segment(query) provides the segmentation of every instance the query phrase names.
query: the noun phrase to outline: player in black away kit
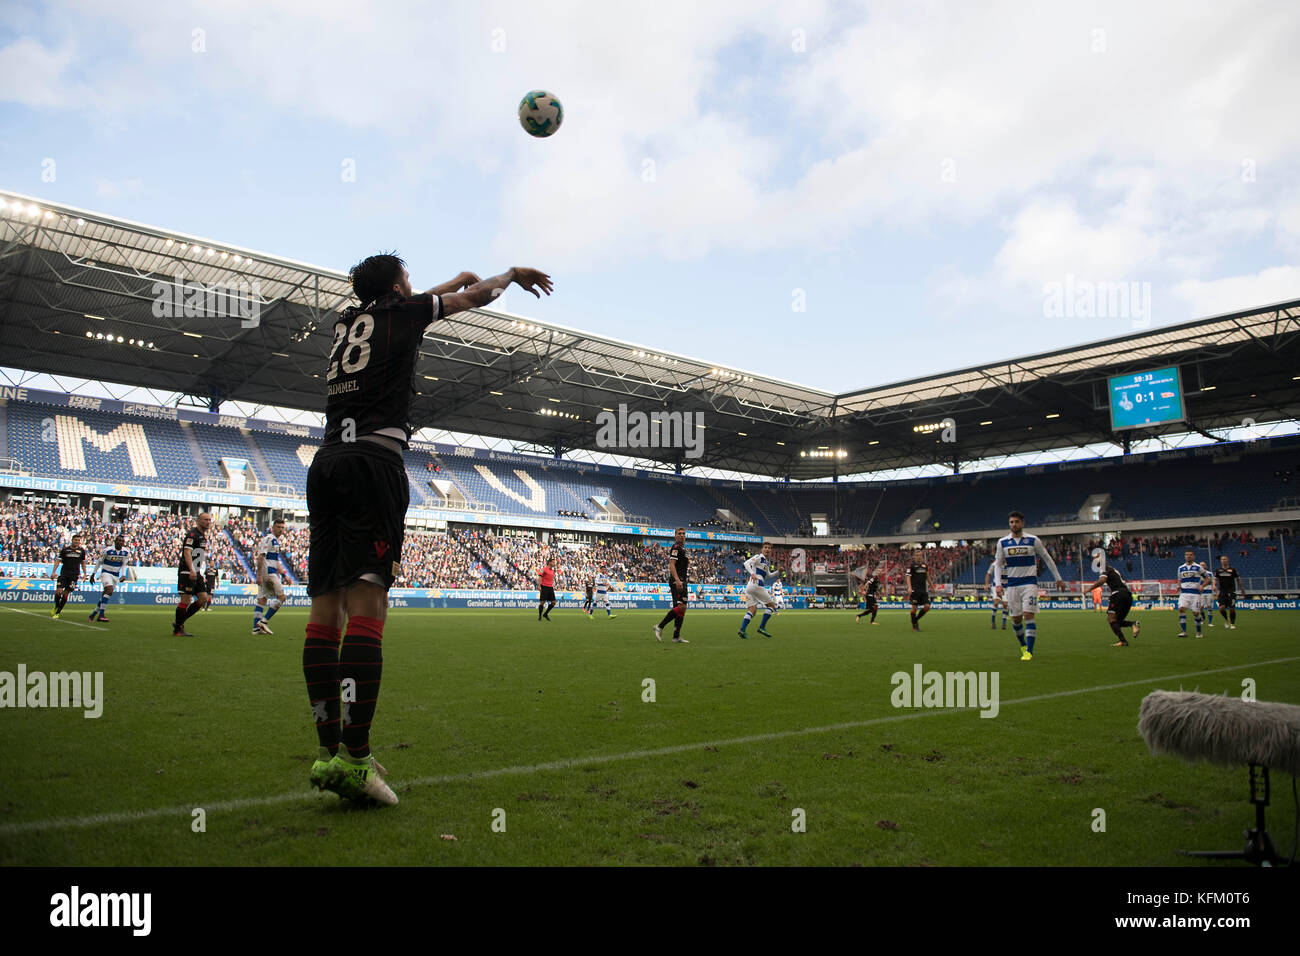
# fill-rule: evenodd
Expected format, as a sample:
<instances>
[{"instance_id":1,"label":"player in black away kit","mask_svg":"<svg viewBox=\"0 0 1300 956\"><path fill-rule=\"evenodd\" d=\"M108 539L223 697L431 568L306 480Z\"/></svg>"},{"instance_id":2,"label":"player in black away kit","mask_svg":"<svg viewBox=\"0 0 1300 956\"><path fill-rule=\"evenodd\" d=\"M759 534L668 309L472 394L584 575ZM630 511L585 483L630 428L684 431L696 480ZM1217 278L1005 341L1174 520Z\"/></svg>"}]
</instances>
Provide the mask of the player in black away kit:
<instances>
[{"instance_id":1,"label":"player in black away kit","mask_svg":"<svg viewBox=\"0 0 1300 956\"><path fill-rule=\"evenodd\" d=\"M875 619L878 612L878 597L879 579L873 574L867 582L864 595L865 609L855 617L855 623L870 613L870 623L877 624Z\"/></svg>"},{"instance_id":2,"label":"player in black away kit","mask_svg":"<svg viewBox=\"0 0 1300 956\"><path fill-rule=\"evenodd\" d=\"M1220 612L1224 617L1228 629L1236 629L1235 621L1236 617L1235 605L1240 585L1240 578L1238 572L1229 566L1229 558L1225 555L1220 556L1220 566L1216 571L1215 575L1218 591L1217 599Z\"/></svg>"},{"instance_id":3,"label":"player in black away kit","mask_svg":"<svg viewBox=\"0 0 1300 956\"><path fill-rule=\"evenodd\" d=\"M87 553L81 544L81 537L78 533L72 537L70 544L59 551L56 564L50 575L51 579L57 577L55 593L55 610L50 614L52 618L58 619L68 599L69 592L74 589L82 574Z\"/></svg>"},{"instance_id":4,"label":"player in black away kit","mask_svg":"<svg viewBox=\"0 0 1300 956\"><path fill-rule=\"evenodd\" d=\"M311 602L303 653L303 670L320 745L319 755L309 772L312 785L354 800L396 805L397 798L383 780L384 771L371 756L369 735L379 693L382 669L381 640L388 607L387 593L400 569L409 487L402 455L411 434L410 403L421 339L431 324L450 315L490 303L513 282L537 296L551 293L550 277L535 269L516 268L483 282L470 272L416 295L403 261L395 255L382 254L366 258L349 272L353 290L360 303L338 314L325 367L326 407L325 438L308 471L306 487L310 527L308 590ZM342 703L339 690L346 680L356 696Z\"/></svg>"},{"instance_id":5,"label":"player in black away kit","mask_svg":"<svg viewBox=\"0 0 1300 956\"><path fill-rule=\"evenodd\" d=\"M1112 646L1121 647L1129 645L1122 632L1122 627L1131 627L1134 639L1140 634L1139 622L1126 620L1133 605L1133 596L1127 584L1119 573L1110 567L1106 567L1093 587L1109 586L1110 592L1110 599L1107 611L1108 623L1117 640Z\"/></svg>"},{"instance_id":6,"label":"player in black away kit","mask_svg":"<svg viewBox=\"0 0 1300 956\"><path fill-rule=\"evenodd\" d=\"M194 636L185 631L184 622L209 604L211 597L207 583L207 549L206 536L211 524L211 515L205 512L199 515L195 526L186 533L178 566L178 591L182 594L175 613L172 636Z\"/></svg>"},{"instance_id":7,"label":"player in black away kit","mask_svg":"<svg viewBox=\"0 0 1300 956\"><path fill-rule=\"evenodd\" d=\"M928 569L921 555L915 554L908 571L910 595L912 630L919 631L919 621L930 608L930 598L928 592ZM921 608L918 614L917 607Z\"/></svg>"},{"instance_id":8,"label":"player in black away kit","mask_svg":"<svg viewBox=\"0 0 1300 956\"><path fill-rule=\"evenodd\" d=\"M689 561L685 544L685 528L678 528L675 532L674 542L669 552L669 583L672 606L660 623L654 629L654 635L657 641L662 641L662 630L670 621L674 621L673 642L685 644L690 642L680 636L682 624L687 607L687 570Z\"/></svg>"}]
</instances>

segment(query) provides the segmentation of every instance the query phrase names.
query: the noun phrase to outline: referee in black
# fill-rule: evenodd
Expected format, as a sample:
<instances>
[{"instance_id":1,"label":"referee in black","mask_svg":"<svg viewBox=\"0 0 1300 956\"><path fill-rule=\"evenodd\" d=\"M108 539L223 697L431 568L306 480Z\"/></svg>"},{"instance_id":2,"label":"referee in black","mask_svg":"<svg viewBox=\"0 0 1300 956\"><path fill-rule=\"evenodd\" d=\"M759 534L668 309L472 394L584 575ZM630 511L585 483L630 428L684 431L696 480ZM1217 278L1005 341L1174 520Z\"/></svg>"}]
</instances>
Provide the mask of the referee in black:
<instances>
[{"instance_id":1,"label":"referee in black","mask_svg":"<svg viewBox=\"0 0 1300 956\"><path fill-rule=\"evenodd\" d=\"M409 486L402 455L410 436L409 414L414 375L422 337L433 321L492 302L513 282L538 297L553 290L549 277L536 269L515 268L483 282L470 271L418 295L413 291L404 261L392 254L378 254L365 259L350 270L353 291L361 303L338 314L325 367L326 403L324 440L308 471L306 489L310 528L308 591L311 603L303 654L303 669L321 749L309 775L311 784L359 802L398 803L370 752L370 727L378 699L382 668L381 642L388 604L386 595L400 569ZM341 682L348 680L356 695L340 703Z\"/></svg>"},{"instance_id":2,"label":"referee in black","mask_svg":"<svg viewBox=\"0 0 1300 956\"><path fill-rule=\"evenodd\" d=\"M1127 616L1133 605L1133 595L1126 582L1118 572L1109 566L1103 569L1099 580L1091 587L1095 588L1106 586L1110 588L1110 598L1107 613L1108 624L1118 640L1111 646L1120 647L1130 646L1122 632L1122 627L1131 627L1134 639L1140 634L1140 624L1135 621L1128 621Z\"/></svg>"}]
</instances>

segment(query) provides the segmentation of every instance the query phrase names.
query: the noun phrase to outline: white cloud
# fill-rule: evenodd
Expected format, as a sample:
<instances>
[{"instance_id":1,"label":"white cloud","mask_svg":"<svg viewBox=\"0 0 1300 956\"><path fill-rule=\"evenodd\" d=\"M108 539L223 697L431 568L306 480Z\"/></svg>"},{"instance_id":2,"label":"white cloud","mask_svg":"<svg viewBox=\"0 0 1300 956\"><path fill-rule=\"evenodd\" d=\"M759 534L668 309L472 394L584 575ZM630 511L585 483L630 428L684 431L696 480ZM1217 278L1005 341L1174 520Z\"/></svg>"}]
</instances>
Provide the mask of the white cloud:
<instances>
[{"instance_id":1,"label":"white cloud","mask_svg":"<svg viewBox=\"0 0 1300 956\"><path fill-rule=\"evenodd\" d=\"M1209 280L1189 279L1177 284L1172 291L1190 305L1191 315L1198 317L1220 314L1290 300L1300 299L1300 266L1278 266L1264 269L1256 273Z\"/></svg>"}]
</instances>

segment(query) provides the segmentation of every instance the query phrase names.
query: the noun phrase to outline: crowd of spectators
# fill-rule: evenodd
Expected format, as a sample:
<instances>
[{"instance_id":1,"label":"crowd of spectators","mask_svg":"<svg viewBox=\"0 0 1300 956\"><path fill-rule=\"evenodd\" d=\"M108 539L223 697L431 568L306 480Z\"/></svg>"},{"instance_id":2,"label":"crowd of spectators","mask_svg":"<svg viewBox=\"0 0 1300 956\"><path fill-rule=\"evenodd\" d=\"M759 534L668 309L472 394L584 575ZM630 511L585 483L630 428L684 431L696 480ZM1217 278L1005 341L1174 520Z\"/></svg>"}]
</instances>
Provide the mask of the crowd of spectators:
<instances>
[{"instance_id":1,"label":"crowd of spectators","mask_svg":"<svg viewBox=\"0 0 1300 956\"><path fill-rule=\"evenodd\" d=\"M80 534L88 557L87 571L92 570L105 549L113 546L114 538L120 534L125 538L129 567L178 567L184 534L194 524L193 517L168 513L132 512L120 523L104 523L98 510L72 506L38 506L10 501L0 505L0 561L48 563L52 568L60 548L70 544L73 534ZM251 577L239 561L227 538L215 526L208 534L209 566L219 568L223 580L239 583L251 581Z\"/></svg>"},{"instance_id":2,"label":"crowd of spectators","mask_svg":"<svg viewBox=\"0 0 1300 956\"><path fill-rule=\"evenodd\" d=\"M441 532L407 531L397 585L424 588L536 588L544 552L556 572L556 588L577 591L602 571L615 582L663 583L668 580L667 545L635 539L600 538L594 543L543 543L535 533L497 534L481 530L451 529ZM0 504L0 561L54 565L58 550L81 533L91 568L119 533L126 539L129 567L177 567L185 531L193 525L194 516L169 513L132 512L119 523L104 523L100 511L72 506L35 505L12 500ZM774 564L789 585L812 585L815 565L833 574L877 572L888 593L903 591L914 548L893 545L842 551L837 547L794 547L778 545L773 548ZM1249 531L1117 537L1105 545L1108 562L1131 573L1144 557L1177 558L1186 547L1234 557L1248 554L1247 548L1277 551L1292 532L1282 527L1259 537ZM266 530L246 515L212 527L208 535L209 565L219 568L223 582L252 583L258 545ZM739 566L756 546L724 545L689 549L691 583L736 584L744 577ZM989 544L981 543L922 549L932 584L944 583L968 572L974 561L989 554ZM1103 546L1098 538L1083 545L1066 537L1043 541L1064 573L1090 563L1093 549ZM308 528L289 526L280 543L293 579L305 584L309 541ZM802 550L802 570L792 566L792 554Z\"/></svg>"}]
</instances>

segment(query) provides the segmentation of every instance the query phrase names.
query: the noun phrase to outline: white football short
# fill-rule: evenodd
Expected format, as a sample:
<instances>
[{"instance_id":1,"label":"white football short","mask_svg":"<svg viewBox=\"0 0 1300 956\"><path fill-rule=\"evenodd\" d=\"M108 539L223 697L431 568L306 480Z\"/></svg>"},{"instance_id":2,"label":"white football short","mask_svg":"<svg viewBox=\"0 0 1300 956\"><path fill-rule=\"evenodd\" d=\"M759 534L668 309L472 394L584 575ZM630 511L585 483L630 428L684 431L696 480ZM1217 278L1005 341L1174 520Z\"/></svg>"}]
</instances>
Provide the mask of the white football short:
<instances>
[{"instance_id":1,"label":"white football short","mask_svg":"<svg viewBox=\"0 0 1300 956\"><path fill-rule=\"evenodd\" d=\"M745 592L747 602L747 606L774 604L775 602L770 593L767 589L755 583L747 585Z\"/></svg>"},{"instance_id":2,"label":"white football short","mask_svg":"<svg viewBox=\"0 0 1300 956\"><path fill-rule=\"evenodd\" d=\"M100 583L102 587L115 587L119 582L119 576L106 571L101 571L99 578Z\"/></svg>"},{"instance_id":3,"label":"white football short","mask_svg":"<svg viewBox=\"0 0 1300 956\"><path fill-rule=\"evenodd\" d=\"M1201 610L1201 595L1197 593L1180 592L1178 606L1179 611L1189 609L1195 611Z\"/></svg>"},{"instance_id":4,"label":"white football short","mask_svg":"<svg viewBox=\"0 0 1300 956\"><path fill-rule=\"evenodd\" d=\"M265 577L265 581L259 586L258 599L264 598L275 598L279 600L284 600L285 592L279 574L269 573Z\"/></svg>"},{"instance_id":5,"label":"white football short","mask_svg":"<svg viewBox=\"0 0 1300 956\"><path fill-rule=\"evenodd\" d=\"M1038 585L1033 584L1010 587L1004 587L1004 597L1009 615L1013 617L1021 616L1025 613L1037 613Z\"/></svg>"}]
</instances>

